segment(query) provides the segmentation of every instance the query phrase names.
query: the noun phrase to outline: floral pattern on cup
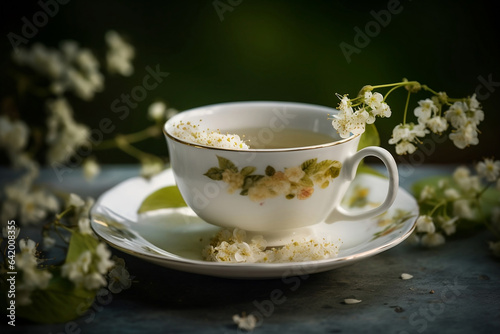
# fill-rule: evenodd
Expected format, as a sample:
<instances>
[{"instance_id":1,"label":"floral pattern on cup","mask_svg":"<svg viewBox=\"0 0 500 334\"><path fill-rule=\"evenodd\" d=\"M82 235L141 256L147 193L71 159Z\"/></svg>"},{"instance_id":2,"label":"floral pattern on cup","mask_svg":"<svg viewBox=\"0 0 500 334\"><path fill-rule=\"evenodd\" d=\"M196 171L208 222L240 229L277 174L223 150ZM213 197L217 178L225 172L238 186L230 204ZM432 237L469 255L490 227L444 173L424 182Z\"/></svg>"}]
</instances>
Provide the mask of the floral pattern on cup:
<instances>
[{"instance_id":1,"label":"floral pattern on cup","mask_svg":"<svg viewBox=\"0 0 500 334\"><path fill-rule=\"evenodd\" d=\"M288 199L295 199L304 200L312 196L316 185L323 189L329 186L330 182L339 175L342 167L341 162L334 160L325 160L318 162L317 158L306 160L299 166L294 166L278 172L273 166L267 166L265 170L265 175L258 174L254 174L256 167L250 166L243 167L241 170L231 161L221 156L217 156L219 166L210 168L204 175L213 180L225 182L228 186L227 191L232 194L238 191L240 195L247 196L253 201L260 202L266 199L280 196L284 196Z\"/></svg>"}]
</instances>

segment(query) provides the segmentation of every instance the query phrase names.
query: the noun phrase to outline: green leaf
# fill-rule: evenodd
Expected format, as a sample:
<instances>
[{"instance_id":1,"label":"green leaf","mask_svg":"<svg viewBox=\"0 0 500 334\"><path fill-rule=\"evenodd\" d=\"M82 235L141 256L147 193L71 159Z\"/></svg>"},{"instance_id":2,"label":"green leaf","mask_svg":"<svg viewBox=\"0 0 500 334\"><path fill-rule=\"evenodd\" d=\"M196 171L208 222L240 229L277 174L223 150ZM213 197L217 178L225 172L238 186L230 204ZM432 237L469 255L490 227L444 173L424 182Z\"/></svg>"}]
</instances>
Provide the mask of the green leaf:
<instances>
[{"instance_id":1,"label":"green leaf","mask_svg":"<svg viewBox=\"0 0 500 334\"><path fill-rule=\"evenodd\" d=\"M384 174L369 166L365 164L361 164L358 166L357 173L359 174L363 173L364 174L368 174L377 176L387 178Z\"/></svg>"},{"instance_id":2,"label":"green leaf","mask_svg":"<svg viewBox=\"0 0 500 334\"><path fill-rule=\"evenodd\" d=\"M265 174L268 176L273 176L275 173L275 168L274 168L271 166L267 166L265 170Z\"/></svg>"},{"instance_id":3,"label":"green leaf","mask_svg":"<svg viewBox=\"0 0 500 334\"><path fill-rule=\"evenodd\" d=\"M160 209L165 208L172 208L183 207L187 206L177 186L173 185L162 188L156 191L151 194L143 201L138 210L138 213Z\"/></svg>"},{"instance_id":4,"label":"green leaf","mask_svg":"<svg viewBox=\"0 0 500 334\"><path fill-rule=\"evenodd\" d=\"M246 176L252 174L256 169L256 167L248 166L246 167L245 167L241 170L240 174L244 176Z\"/></svg>"},{"instance_id":5,"label":"green leaf","mask_svg":"<svg viewBox=\"0 0 500 334\"><path fill-rule=\"evenodd\" d=\"M310 177L306 174L300 179L299 184L304 187L313 187L314 185L314 184Z\"/></svg>"},{"instance_id":6,"label":"green leaf","mask_svg":"<svg viewBox=\"0 0 500 334\"><path fill-rule=\"evenodd\" d=\"M73 320L83 315L91 307L96 295L97 290L88 290L81 287L75 287L73 283L62 277L59 270L52 271L53 276L48 287L44 290L35 290L31 295L32 304L24 306L18 306L17 311L17 315L22 318L30 320L39 323L61 323Z\"/></svg>"},{"instance_id":7,"label":"green leaf","mask_svg":"<svg viewBox=\"0 0 500 334\"><path fill-rule=\"evenodd\" d=\"M219 164L219 168L223 170L224 171L227 169L233 171L234 173L238 173L238 169L234 163L233 163L229 160L223 157L219 156L217 156L217 157Z\"/></svg>"},{"instance_id":8,"label":"green leaf","mask_svg":"<svg viewBox=\"0 0 500 334\"><path fill-rule=\"evenodd\" d=\"M66 263L73 262L77 261L82 253L87 250L93 250L99 245L99 240L95 238L89 234L84 234L77 232L73 232L71 237L69 246L68 251L66 257Z\"/></svg>"},{"instance_id":9,"label":"green leaf","mask_svg":"<svg viewBox=\"0 0 500 334\"><path fill-rule=\"evenodd\" d=\"M78 287L61 275L60 269L56 267L51 271L52 277L47 288L43 290L35 290L31 295L32 304L18 307L18 315L23 318L40 323L57 323L70 321L84 314L86 310L90 307L94 300L97 290L88 290L83 287ZM91 235L73 232L71 237L66 259L66 263L78 261L81 254L85 251L95 249L100 241Z\"/></svg>"},{"instance_id":10,"label":"green leaf","mask_svg":"<svg viewBox=\"0 0 500 334\"><path fill-rule=\"evenodd\" d=\"M214 167L211 167L204 175L206 176L213 180L218 181L223 179L223 177L222 175L224 171L225 170Z\"/></svg>"},{"instance_id":11,"label":"green leaf","mask_svg":"<svg viewBox=\"0 0 500 334\"><path fill-rule=\"evenodd\" d=\"M365 132L361 135L360 141L358 145L358 150L360 150L363 148L370 146L380 146L380 137L377 129L375 125L376 124L367 124L365 128Z\"/></svg>"},{"instance_id":12,"label":"green leaf","mask_svg":"<svg viewBox=\"0 0 500 334\"><path fill-rule=\"evenodd\" d=\"M313 158L315 159L310 159L306 161L301 164L301 168L306 174L310 174L315 166L317 162L317 158Z\"/></svg>"},{"instance_id":13,"label":"green leaf","mask_svg":"<svg viewBox=\"0 0 500 334\"><path fill-rule=\"evenodd\" d=\"M332 160L323 160L315 165L315 167L312 172L314 174L323 172L324 173L330 166L334 164L334 161Z\"/></svg>"},{"instance_id":14,"label":"green leaf","mask_svg":"<svg viewBox=\"0 0 500 334\"><path fill-rule=\"evenodd\" d=\"M329 175L333 178L335 178L339 176L341 170L341 166L339 167L333 166L335 167L330 167L328 171Z\"/></svg>"},{"instance_id":15,"label":"green leaf","mask_svg":"<svg viewBox=\"0 0 500 334\"><path fill-rule=\"evenodd\" d=\"M362 149L369 146L380 146L380 137L377 129L374 124L367 124L365 128L365 132L361 136L360 141L358 145L358 150ZM376 172L372 169L368 168L364 168L366 164L362 161L358 166L357 173L365 173L377 175L381 175L380 173Z\"/></svg>"}]
</instances>

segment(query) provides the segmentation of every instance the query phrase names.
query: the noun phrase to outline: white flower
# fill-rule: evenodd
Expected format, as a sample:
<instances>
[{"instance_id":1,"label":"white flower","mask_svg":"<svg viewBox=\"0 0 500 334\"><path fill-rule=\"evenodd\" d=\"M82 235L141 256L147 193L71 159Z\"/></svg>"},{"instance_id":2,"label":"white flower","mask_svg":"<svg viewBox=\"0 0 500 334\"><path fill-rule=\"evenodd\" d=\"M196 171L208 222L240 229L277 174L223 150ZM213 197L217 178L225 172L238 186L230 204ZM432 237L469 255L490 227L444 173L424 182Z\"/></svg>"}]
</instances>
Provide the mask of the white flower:
<instances>
[{"instance_id":1,"label":"white flower","mask_svg":"<svg viewBox=\"0 0 500 334\"><path fill-rule=\"evenodd\" d=\"M373 120L371 117L367 123L372 124L375 116L384 117L390 117L391 113L390 108L387 103L383 102L384 100L383 95L377 92L373 93L371 91L367 91L364 95L364 103L369 106L371 110L369 111L373 118Z\"/></svg>"},{"instance_id":2,"label":"white flower","mask_svg":"<svg viewBox=\"0 0 500 334\"><path fill-rule=\"evenodd\" d=\"M159 159L146 159L148 158L141 160L141 170L140 175L145 178L150 178L155 175L156 175L162 171L165 167L163 162Z\"/></svg>"},{"instance_id":3,"label":"white flower","mask_svg":"<svg viewBox=\"0 0 500 334\"><path fill-rule=\"evenodd\" d=\"M343 97L337 96L339 97L341 101L340 101L338 106L339 108L339 110L350 110L352 113L352 103L350 99L349 99L347 95L341 96Z\"/></svg>"},{"instance_id":4,"label":"white flower","mask_svg":"<svg viewBox=\"0 0 500 334\"><path fill-rule=\"evenodd\" d=\"M91 157L84 160L83 165L83 172L85 179L90 180L94 179L100 172L100 167L95 158Z\"/></svg>"},{"instance_id":5,"label":"white flower","mask_svg":"<svg viewBox=\"0 0 500 334\"><path fill-rule=\"evenodd\" d=\"M477 173L478 171L479 176L485 178L488 182L493 182L497 180L500 174L500 162L499 160L495 161L492 159L487 159L487 158L477 164L476 167Z\"/></svg>"},{"instance_id":6,"label":"white flower","mask_svg":"<svg viewBox=\"0 0 500 334\"><path fill-rule=\"evenodd\" d=\"M476 94L472 94L474 95L468 99L470 100L468 101L470 110L470 114L468 118L476 125L477 125L482 121L484 120L484 112L480 109L482 108L479 102L476 98Z\"/></svg>"},{"instance_id":7,"label":"white flower","mask_svg":"<svg viewBox=\"0 0 500 334\"><path fill-rule=\"evenodd\" d=\"M405 140L402 140L397 144L395 148L398 155L411 154L415 152L417 148L416 146L409 142Z\"/></svg>"},{"instance_id":8,"label":"white flower","mask_svg":"<svg viewBox=\"0 0 500 334\"><path fill-rule=\"evenodd\" d=\"M439 134L447 130L448 126L448 123L446 119L442 117L436 116L427 120L425 124L433 133L435 133Z\"/></svg>"},{"instance_id":9,"label":"white flower","mask_svg":"<svg viewBox=\"0 0 500 334\"><path fill-rule=\"evenodd\" d=\"M81 253L77 261L65 263L62 267L61 274L62 276L67 278L77 286L82 286L90 291L106 285L106 281L99 271L95 271L94 265L99 268L102 264L101 252L96 249L98 261L97 265L91 251L87 250Z\"/></svg>"},{"instance_id":10,"label":"white flower","mask_svg":"<svg viewBox=\"0 0 500 334\"><path fill-rule=\"evenodd\" d=\"M426 99L418 102L419 106L419 107L415 108L414 111L415 116L417 116L418 120L418 122L422 124L426 124L432 116L432 115L438 111L438 108L431 99Z\"/></svg>"},{"instance_id":11,"label":"white flower","mask_svg":"<svg viewBox=\"0 0 500 334\"><path fill-rule=\"evenodd\" d=\"M109 280L108 289L113 293L118 293L125 289L127 289L132 285L132 280L129 273L126 268L122 265L117 265L112 268L108 274Z\"/></svg>"},{"instance_id":12,"label":"white flower","mask_svg":"<svg viewBox=\"0 0 500 334\"><path fill-rule=\"evenodd\" d=\"M482 108L480 102L477 100L475 92L469 99L469 106L470 110L475 111L480 110Z\"/></svg>"},{"instance_id":13,"label":"white flower","mask_svg":"<svg viewBox=\"0 0 500 334\"><path fill-rule=\"evenodd\" d=\"M423 137L429 132L423 124L419 124L415 125L414 123L409 123L407 124L400 124L396 126L393 130L392 138L389 140L389 144L396 144L400 141L415 142L418 137Z\"/></svg>"},{"instance_id":14,"label":"white flower","mask_svg":"<svg viewBox=\"0 0 500 334\"><path fill-rule=\"evenodd\" d=\"M107 248L105 244L103 243L99 243L99 244L96 248L96 253L98 260L97 264L96 265L99 273L104 274L106 274L110 268L114 265L114 262L110 259L111 253Z\"/></svg>"},{"instance_id":15,"label":"white flower","mask_svg":"<svg viewBox=\"0 0 500 334\"><path fill-rule=\"evenodd\" d=\"M13 55L13 60L22 66L27 66L51 80L50 88L54 94L61 95L67 91L71 91L81 98L87 100L92 99L95 93L103 89L104 78L99 71L99 63L89 49L80 49L75 41L63 41L60 46L61 51L54 49L49 49L39 43L36 44L29 50L20 47Z\"/></svg>"},{"instance_id":16,"label":"white flower","mask_svg":"<svg viewBox=\"0 0 500 334\"><path fill-rule=\"evenodd\" d=\"M469 109L466 103L459 101L459 102L452 103L454 104L444 113L445 118L451 123L453 127L458 129L459 128L464 127L468 120L467 117L467 112Z\"/></svg>"},{"instance_id":17,"label":"white flower","mask_svg":"<svg viewBox=\"0 0 500 334\"><path fill-rule=\"evenodd\" d=\"M39 261L36 256L37 253L36 248L36 243L30 239L23 239L19 241L20 252L17 253L15 258L16 268L17 272L22 272L22 279L16 282L16 302L20 305L27 305L32 302L30 297L32 292L37 289L46 289L52 276L52 274L46 270L38 269L37 265Z\"/></svg>"},{"instance_id":18,"label":"white flower","mask_svg":"<svg viewBox=\"0 0 500 334\"><path fill-rule=\"evenodd\" d=\"M242 316L235 314L232 319L235 324L237 324L238 328L244 330L249 331L253 331L256 326L257 322L257 318L252 314L247 315L243 314Z\"/></svg>"},{"instance_id":19,"label":"white flower","mask_svg":"<svg viewBox=\"0 0 500 334\"><path fill-rule=\"evenodd\" d=\"M350 107L346 109L341 109L337 115L333 115L332 126L338 131L339 135L343 138L348 138L351 134L355 135L360 134L364 132L367 121L370 117L369 113L365 110L361 109L354 112Z\"/></svg>"},{"instance_id":20,"label":"white flower","mask_svg":"<svg viewBox=\"0 0 500 334\"><path fill-rule=\"evenodd\" d=\"M417 232L419 232L434 233L436 229L433 221L431 216L426 215L423 215L419 216L416 222L416 228Z\"/></svg>"},{"instance_id":21,"label":"white flower","mask_svg":"<svg viewBox=\"0 0 500 334\"><path fill-rule=\"evenodd\" d=\"M135 51L133 47L129 44L125 42L123 38L115 31L108 31L105 35L105 39L109 49L106 57L108 70L112 73L116 73L120 74L124 76L130 76L134 70L133 66L131 62L135 55Z\"/></svg>"},{"instance_id":22,"label":"white flower","mask_svg":"<svg viewBox=\"0 0 500 334\"><path fill-rule=\"evenodd\" d=\"M11 155L15 155L21 151L25 148L28 141L29 133L29 129L27 125L23 122L19 120L12 120L5 116L0 114L0 147L6 149Z\"/></svg>"},{"instance_id":23,"label":"white flower","mask_svg":"<svg viewBox=\"0 0 500 334\"><path fill-rule=\"evenodd\" d=\"M441 245L445 243L445 239L443 235L439 233L428 233L423 236L422 235L421 241L422 245L428 247L435 247Z\"/></svg>"},{"instance_id":24,"label":"white flower","mask_svg":"<svg viewBox=\"0 0 500 334\"><path fill-rule=\"evenodd\" d=\"M73 117L73 112L71 107L64 97L46 101L46 106L49 113L47 120L48 134L46 139L49 147L47 154L47 159L49 164L59 163L64 162L74 155L78 148L88 143L88 138L90 134L90 129L86 126L75 121Z\"/></svg>"},{"instance_id":25,"label":"white flower","mask_svg":"<svg viewBox=\"0 0 500 334\"><path fill-rule=\"evenodd\" d=\"M435 189L433 186L425 185L421 191L420 194L419 199L420 201L424 201L430 199L432 199L435 195Z\"/></svg>"},{"instance_id":26,"label":"white flower","mask_svg":"<svg viewBox=\"0 0 500 334\"><path fill-rule=\"evenodd\" d=\"M459 197L460 199L460 194L457 189L453 188L448 188L444 191L444 195L446 199L451 200L457 200Z\"/></svg>"},{"instance_id":27,"label":"white flower","mask_svg":"<svg viewBox=\"0 0 500 334\"><path fill-rule=\"evenodd\" d=\"M2 229L2 237L6 239L11 235L11 239L12 237L12 230L7 228L9 227L7 226L4 226ZM16 239L17 239L19 235L20 231L20 228L16 226L14 230L13 236L15 240ZM13 225L8 226L10 227L11 226Z\"/></svg>"},{"instance_id":28,"label":"white flower","mask_svg":"<svg viewBox=\"0 0 500 334\"><path fill-rule=\"evenodd\" d=\"M148 109L148 117L158 122L162 121L165 119L166 111L166 107L165 103L161 101L158 101L151 104Z\"/></svg>"},{"instance_id":29,"label":"white flower","mask_svg":"<svg viewBox=\"0 0 500 334\"><path fill-rule=\"evenodd\" d=\"M86 235L91 235L93 234L92 230L90 226L90 222L89 218L81 215L78 221L78 229L81 234Z\"/></svg>"},{"instance_id":30,"label":"white flower","mask_svg":"<svg viewBox=\"0 0 500 334\"><path fill-rule=\"evenodd\" d=\"M59 204L55 196L49 193L44 189L34 189L30 186L32 181L31 174L20 178L13 183L8 185L4 188L6 199L1 208L10 215L9 219L18 215L21 224L29 224L38 223L45 219L49 212L55 212L59 210Z\"/></svg>"},{"instance_id":31,"label":"white flower","mask_svg":"<svg viewBox=\"0 0 500 334\"><path fill-rule=\"evenodd\" d=\"M440 225L440 227L445 233L447 236L454 234L456 231L456 222L458 221L459 217L457 216L450 218L447 219L441 216L440 215L437 219Z\"/></svg>"},{"instance_id":32,"label":"white flower","mask_svg":"<svg viewBox=\"0 0 500 334\"><path fill-rule=\"evenodd\" d=\"M68 196L68 198L66 200L66 206L70 206L79 207L83 206L85 203L83 199L78 195L74 193L70 193Z\"/></svg>"},{"instance_id":33,"label":"white flower","mask_svg":"<svg viewBox=\"0 0 500 334\"><path fill-rule=\"evenodd\" d=\"M476 145L480 142L477 137L478 132L476 126L472 122L468 121L466 123L455 131L449 134L449 137L458 148L462 149L471 145Z\"/></svg>"},{"instance_id":34,"label":"white flower","mask_svg":"<svg viewBox=\"0 0 500 334\"><path fill-rule=\"evenodd\" d=\"M460 199L453 202L453 215L462 218L471 220L474 219L474 213L472 209L468 200L464 199Z\"/></svg>"},{"instance_id":35,"label":"white flower","mask_svg":"<svg viewBox=\"0 0 500 334\"><path fill-rule=\"evenodd\" d=\"M48 235L44 235L43 238L43 246L45 250L47 250L53 247L56 243L56 239Z\"/></svg>"},{"instance_id":36,"label":"white flower","mask_svg":"<svg viewBox=\"0 0 500 334\"><path fill-rule=\"evenodd\" d=\"M106 285L106 280L103 275L97 272L92 272L82 277L81 285L82 284L87 290L94 290Z\"/></svg>"}]
</instances>

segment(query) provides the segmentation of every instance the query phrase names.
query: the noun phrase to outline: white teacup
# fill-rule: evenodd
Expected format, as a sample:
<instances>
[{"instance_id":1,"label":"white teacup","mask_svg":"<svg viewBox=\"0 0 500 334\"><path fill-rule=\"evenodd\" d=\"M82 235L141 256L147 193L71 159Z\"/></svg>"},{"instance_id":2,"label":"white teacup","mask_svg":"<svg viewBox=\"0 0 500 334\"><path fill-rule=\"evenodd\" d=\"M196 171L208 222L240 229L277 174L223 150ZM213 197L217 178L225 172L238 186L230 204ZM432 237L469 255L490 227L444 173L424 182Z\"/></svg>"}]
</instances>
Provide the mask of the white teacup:
<instances>
[{"instance_id":1,"label":"white teacup","mask_svg":"<svg viewBox=\"0 0 500 334\"><path fill-rule=\"evenodd\" d=\"M231 229L236 228L263 235L271 245L283 244L292 238L308 232L308 228L320 222L329 223L342 220L357 220L369 218L383 213L389 209L396 197L398 186L398 173L396 164L391 154L385 149L373 146L357 151L360 135L353 135L345 139L340 138L328 119L339 111L326 107L299 103L277 102L236 102L201 107L182 112L168 120L164 128L168 146L171 165L179 189L186 202L200 218L211 224ZM297 129L329 136L327 142L309 146L296 145L290 148L254 149L239 150L219 148L191 143L173 136L175 126L182 123L198 124L202 128L243 135L235 130L253 128L258 130L249 143L250 147L254 144L271 143L288 129ZM389 182L386 198L378 207L359 212L352 212L339 205L355 175L358 165L365 156L374 156L382 160L388 170Z\"/></svg>"}]
</instances>

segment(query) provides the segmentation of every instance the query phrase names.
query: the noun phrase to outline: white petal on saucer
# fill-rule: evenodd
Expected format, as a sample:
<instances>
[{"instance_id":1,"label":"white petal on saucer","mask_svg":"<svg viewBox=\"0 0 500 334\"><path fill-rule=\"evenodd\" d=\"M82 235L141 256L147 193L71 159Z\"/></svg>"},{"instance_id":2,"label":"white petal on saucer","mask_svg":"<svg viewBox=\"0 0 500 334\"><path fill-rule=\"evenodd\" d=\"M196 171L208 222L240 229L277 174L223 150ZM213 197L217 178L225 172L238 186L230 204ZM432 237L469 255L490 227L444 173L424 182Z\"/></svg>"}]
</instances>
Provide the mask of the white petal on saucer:
<instances>
[{"instance_id":1,"label":"white petal on saucer","mask_svg":"<svg viewBox=\"0 0 500 334\"><path fill-rule=\"evenodd\" d=\"M362 300L355 299L351 298L346 298L348 299L344 299L344 303L347 304L356 304L362 302Z\"/></svg>"},{"instance_id":2,"label":"white petal on saucer","mask_svg":"<svg viewBox=\"0 0 500 334\"><path fill-rule=\"evenodd\" d=\"M404 280L408 280L414 277L413 276L413 275L406 273L402 273L400 277L400 278Z\"/></svg>"}]
</instances>

